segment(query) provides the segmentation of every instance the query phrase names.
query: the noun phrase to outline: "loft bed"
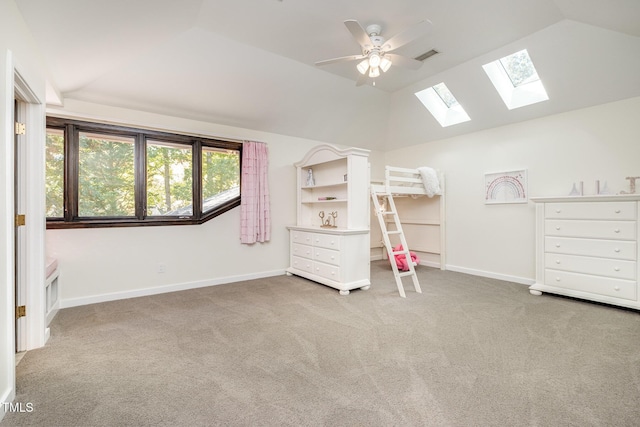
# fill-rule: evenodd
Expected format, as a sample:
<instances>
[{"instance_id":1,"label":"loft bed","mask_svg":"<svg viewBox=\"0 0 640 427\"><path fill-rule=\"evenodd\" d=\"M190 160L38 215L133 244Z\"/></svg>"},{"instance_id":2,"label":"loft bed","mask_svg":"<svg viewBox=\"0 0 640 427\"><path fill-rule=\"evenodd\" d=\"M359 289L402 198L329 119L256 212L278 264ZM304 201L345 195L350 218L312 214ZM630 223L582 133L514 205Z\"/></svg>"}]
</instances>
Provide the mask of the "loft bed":
<instances>
[{"instance_id":1,"label":"loft bed","mask_svg":"<svg viewBox=\"0 0 640 427\"><path fill-rule=\"evenodd\" d=\"M409 249L419 253L421 264L445 270L445 187L444 174L440 171L426 167L422 167L413 169L390 166L385 166L385 181L372 181L371 186L371 193L382 197L391 194L393 198ZM387 259L382 238L382 232L379 227L371 226L371 259ZM372 224L378 223L373 216Z\"/></svg>"},{"instance_id":2,"label":"loft bed","mask_svg":"<svg viewBox=\"0 0 640 427\"><path fill-rule=\"evenodd\" d=\"M432 168L424 167L414 169L386 166L385 169L385 181L382 183L372 183L371 189L372 193L383 193L392 194L395 196L415 196L426 195L432 197L436 195L442 195L443 191L444 177L442 173Z\"/></svg>"}]
</instances>

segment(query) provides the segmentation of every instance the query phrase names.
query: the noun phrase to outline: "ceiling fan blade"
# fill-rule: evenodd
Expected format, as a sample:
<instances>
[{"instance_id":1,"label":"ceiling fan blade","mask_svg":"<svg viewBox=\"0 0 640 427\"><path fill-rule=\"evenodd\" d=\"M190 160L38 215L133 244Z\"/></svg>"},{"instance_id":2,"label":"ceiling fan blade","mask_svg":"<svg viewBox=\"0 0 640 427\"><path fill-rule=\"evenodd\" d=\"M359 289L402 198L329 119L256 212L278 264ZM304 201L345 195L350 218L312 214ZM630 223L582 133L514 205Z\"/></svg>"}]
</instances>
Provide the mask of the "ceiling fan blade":
<instances>
[{"instance_id":1,"label":"ceiling fan blade","mask_svg":"<svg viewBox=\"0 0 640 427\"><path fill-rule=\"evenodd\" d=\"M363 47L372 45L371 39L367 33L358 22L357 20L347 20L343 22L347 28L359 44Z\"/></svg>"},{"instance_id":2,"label":"ceiling fan blade","mask_svg":"<svg viewBox=\"0 0 640 427\"><path fill-rule=\"evenodd\" d=\"M340 57L316 62L315 65L317 66L321 66L334 63L352 61L366 58L366 56L362 55L349 55L351 56Z\"/></svg>"},{"instance_id":3,"label":"ceiling fan blade","mask_svg":"<svg viewBox=\"0 0 640 427\"><path fill-rule=\"evenodd\" d=\"M432 22L429 20L424 20L413 26L394 36L383 44L389 47L385 50L388 52L395 50L414 40L419 38L429 33L432 27Z\"/></svg>"},{"instance_id":4,"label":"ceiling fan blade","mask_svg":"<svg viewBox=\"0 0 640 427\"><path fill-rule=\"evenodd\" d=\"M422 62L417 60L396 54L390 53L386 53L384 56L388 58L392 62L393 66L396 66L413 70L417 70L422 66Z\"/></svg>"}]
</instances>

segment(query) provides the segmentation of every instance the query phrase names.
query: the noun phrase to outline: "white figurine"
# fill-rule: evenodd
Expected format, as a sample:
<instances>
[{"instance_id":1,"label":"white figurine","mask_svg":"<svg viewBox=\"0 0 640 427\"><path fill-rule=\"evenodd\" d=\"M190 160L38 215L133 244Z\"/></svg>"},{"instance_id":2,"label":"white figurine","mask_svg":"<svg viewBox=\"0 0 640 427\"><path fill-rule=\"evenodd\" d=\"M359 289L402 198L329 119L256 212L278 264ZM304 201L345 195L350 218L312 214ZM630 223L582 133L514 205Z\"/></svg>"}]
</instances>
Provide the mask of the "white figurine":
<instances>
[{"instance_id":1,"label":"white figurine","mask_svg":"<svg viewBox=\"0 0 640 427\"><path fill-rule=\"evenodd\" d=\"M307 170L309 171L308 172L307 177L306 186L311 187L311 186L315 186L315 181L313 176L313 172L311 168Z\"/></svg>"}]
</instances>

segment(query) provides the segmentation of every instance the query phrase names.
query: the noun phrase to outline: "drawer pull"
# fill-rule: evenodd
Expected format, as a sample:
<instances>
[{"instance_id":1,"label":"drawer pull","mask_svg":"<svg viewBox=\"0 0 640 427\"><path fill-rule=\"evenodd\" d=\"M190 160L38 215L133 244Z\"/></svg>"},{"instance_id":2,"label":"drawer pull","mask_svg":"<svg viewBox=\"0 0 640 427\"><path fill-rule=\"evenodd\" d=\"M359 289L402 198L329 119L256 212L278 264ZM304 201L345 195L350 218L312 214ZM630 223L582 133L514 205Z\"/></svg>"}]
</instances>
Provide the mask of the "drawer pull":
<instances>
[{"instance_id":1,"label":"drawer pull","mask_svg":"<svg viewBox=\"0 0 640 427\"><path fill-rule=\"evenodd\" d=\"M620 287L619 286L615 286L614 289L616 291L620 291Z\"/></svg>"},{"instance_id":2,"label":"drawer pull","mask_svg":"<svg viewBox=\"0 0 640 427\"><path fill-rule=\"evenodd\" d=\"M617 214L621 213L621 211L622 210L618 209L616 210L615 211L616 215Z\"/></svg>"},{"instance_id":3,"label":"drawer pull","mask_svg":"<svg viewBox=\"0 0 640 427\"><path fill-rule=\"evenodd\" d=\"M620 250L619 248L615 248L614 250L617 254L618 252L619 254Z\"/></svg>"},{"instance_id":4,"label":"drawer pull","mask_svg":"<svg viewBox=\"0 0 640 427\"><path fill-rule=\"evenodd\" d=\"M555 281L556 280L558 282L562 281L561 280L560 277L556 277Z\"/></svg>"},{"instance_id":5,"label":"drawer pull","mask_svg":"<svg viewBox=\"0 0 640 427\"><path fill-rule=\"evenodd\" d=\"M620 272L620 268L618 267L614 267L614 271L618 272L619 270Z\"/></svg>"},{"instance_id":6,"label":"drawer pull","mask_svg":"<svg viewBox=\"0 0 640 427\"><path fill-rule=\"evenodd\" d=\"M561 209L556 209L556 213L561 213Z\"/></svg>"},{"instance_id":7,"label":"drawer pull","mask_svg":"<svg viewBox=\"0 0 640 427\"><path fill-rule=\"evenodd\" d=\"M555 226L556 230L560 230L560 226L556 226L556 228Z\"/></svg>"},{"instance_id":8,"label":"drawer pull","mask_svg":"<svg viewBox=\"0 0 640 427\"><path fill-rule=\"evenodd\" d=\"M560 264L562 262L560 260L556 260L555 262L556 264Z\"/></svg>"},{"instance_id":9,"label":"drawer pull","mask_svg":"<svg viewBox=\"0 0 640 427\"><path fill-rule=\"evenodd\" d=\"M561 246L560 243L556 243L555 245L557 249L558 248Z\"/></svg>"},{"instance_id":10,"label":"drawer pull","mask_svg":"<svg viewBox=\"0 0 640 427\"><path fill-rule=\"evenodd\" d=\"M615 229L614 232L616 233L620 233L620 229Z\"/></svg>"}]
</instances>

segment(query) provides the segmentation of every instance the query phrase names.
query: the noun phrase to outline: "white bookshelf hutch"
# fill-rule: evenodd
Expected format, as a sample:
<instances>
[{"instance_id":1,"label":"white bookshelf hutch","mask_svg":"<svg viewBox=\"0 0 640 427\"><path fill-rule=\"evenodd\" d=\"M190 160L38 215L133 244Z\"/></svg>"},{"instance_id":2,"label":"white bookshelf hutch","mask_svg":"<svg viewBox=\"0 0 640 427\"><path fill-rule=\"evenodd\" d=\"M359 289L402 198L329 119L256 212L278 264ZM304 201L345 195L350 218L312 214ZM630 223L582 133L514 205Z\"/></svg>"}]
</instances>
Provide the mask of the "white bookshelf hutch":
<instances>
[{"instance_id":1,"label":"white bookshelf hutch","mask_svg":"<svg viewBox=\"0 0 640 427\"><path fill-rule=\"evenodd\" d=\"M315 147L308 152L301 161L295 163L297 178L297 224L286 227L290 230L290 267L286 270L289 275L297 275L339 290L341 295L348 295L351 290L359 288L365 290L370 287L370 244L369 155L369 150L355 148L339 149L326 143ZM313 182L309 182L310 173L313 177Z\"/></svg>"}]
</instances>

